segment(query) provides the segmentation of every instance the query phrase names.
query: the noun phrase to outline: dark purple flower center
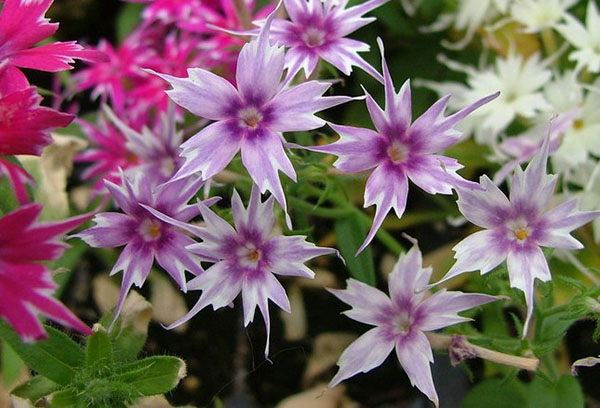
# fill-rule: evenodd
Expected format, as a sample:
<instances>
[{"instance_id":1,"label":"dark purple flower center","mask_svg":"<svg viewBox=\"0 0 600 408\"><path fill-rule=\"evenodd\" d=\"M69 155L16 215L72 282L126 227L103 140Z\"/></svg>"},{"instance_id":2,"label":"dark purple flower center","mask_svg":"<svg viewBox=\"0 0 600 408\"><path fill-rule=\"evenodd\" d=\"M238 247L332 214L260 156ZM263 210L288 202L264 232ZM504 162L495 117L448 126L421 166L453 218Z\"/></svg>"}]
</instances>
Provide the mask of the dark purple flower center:
<instances>
[{"instance_id":1,"label":"dark purple flower center","mask_svg":"<svg viewBox=\"0 0 600 408\"><path fill-rule=\"evenodd\" d=\"M161 235L161 222L155 219L145 218L141 223L138 230L141 235L145 241L149 242L158 240Z\"/></svg>"},{"instance_id":2,"label":"dark purple flower center","mask_svg":"<svg viewBox=\"0 0 600 408\"><path fill-rule=\"evenodd\" d=\"M326 37L325 31L319 28L315 27L306 27L304 31L301 35L302 40L303 40L307 47L311 48L318 47L324 44Z\"/></svg>"},{"instance_id":3,"label":"dark purple flower center","mask_svg":"<svg viewBox=\"0 0 600 408\"><path fill-rule=\"evenodd\" d=\"M259 126L260 122L263 118L263 117L259 109L253 106L249 106L240 110L238 114L240 119L240 126L249 128L254 130Z\"/></svg>"}]
</instances>

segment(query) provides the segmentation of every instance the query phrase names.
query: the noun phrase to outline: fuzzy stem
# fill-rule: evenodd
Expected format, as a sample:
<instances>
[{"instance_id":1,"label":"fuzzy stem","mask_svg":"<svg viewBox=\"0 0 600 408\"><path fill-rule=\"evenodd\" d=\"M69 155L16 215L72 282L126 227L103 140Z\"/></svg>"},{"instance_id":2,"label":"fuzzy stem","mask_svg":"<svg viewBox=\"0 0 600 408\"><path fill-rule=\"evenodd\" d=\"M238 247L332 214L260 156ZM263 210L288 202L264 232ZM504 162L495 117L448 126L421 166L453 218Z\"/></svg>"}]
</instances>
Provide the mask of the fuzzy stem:
<instances>
[{"instance_id":1,"label":"fuzzy stem","mask_svg":"<svg viewBox=\"0 0 600 408\"><path fill-rule=\"evenodd\" d=\"M544 48L547 56L551 55L555 53L558 47L557 46L556 38L553 32L552 28L546 28L541 31L541 37Z\"/></svg>"},{"instance_id":2,"label":"fuzzy stem","mask_svg":"<svg viewBox=\"0 0 600 408\"><path fill-rule=\"evenodd\" d=\"M511 355L499 352L475 345L469 342L465 336L457 335L445 335L432 332L428 332L426 335L433 349L448 349L453 364L457 364L465 359L477 357L497 363L530 371L536 371L539 364L539 359Z\"/></svg>"}]
</instances>

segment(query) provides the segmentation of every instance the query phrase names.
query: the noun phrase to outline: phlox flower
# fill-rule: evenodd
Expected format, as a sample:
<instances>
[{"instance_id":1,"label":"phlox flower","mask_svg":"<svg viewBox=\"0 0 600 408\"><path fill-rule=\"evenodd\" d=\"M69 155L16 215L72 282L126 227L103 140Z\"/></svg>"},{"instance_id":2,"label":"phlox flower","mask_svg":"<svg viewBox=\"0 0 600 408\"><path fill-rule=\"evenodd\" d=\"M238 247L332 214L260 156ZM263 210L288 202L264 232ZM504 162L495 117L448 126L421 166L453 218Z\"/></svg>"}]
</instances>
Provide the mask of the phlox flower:
<instances>
[{"instance_id":1,"label":"phlox flower","mask_svg":"<svg viewBox=\"0 0 600 408\"><path fill-rule=\"evenodd\" d=\"M452 28L459 31L465 31L464 37L460 40L454 43L444 40L441 43L446 47L452 49L463 49L472 41L477 30L500 15L506 12L509 4L509 0L462 0L457 2L456 9L451 12L442 14L431 26L422 28L421 31L428 32L436 32ZM403 0L403 5L408 0Z\"/></svg>"},{"instance_id":2,"label":"phlox flower","mask_svg":"<svg viewBox=\"0 0 600 408\"><path fill-rule=\"evenodd\" d=\"M296 175L293 167L284 150L282 132L311 130L323 126L326 122L315 116L316 112L352 100L346 96L322 97L331 84L315 81L308 81L296 86L281 88L281 82L285 59L284 48L269 43L269 32L274 13L272 13L257 38L244 46L239 55L236 74L237 89L229 81L201 68L188 69L189 78L179 78L164 74L157 74L173 87L167 93L174 102L200 117L215 121L181 145L185 162L173 178L179 179L201 171L201 178L206 180L223 170L240 150L243 163L253 180L260 187L261 192L270 191L283 208L290 226L284 193L278 174L279 170L295 181Z\"/></svg>"},{"instance_id":3,"label":"phlox flower","mask_svg":"<svg viewBox=\"0 0 600 408\"><path fill-rule=\"evenodd\" d=\"M67 126L73 119L73 115L61 113L52 109L40 106L42 98L37 92L37 88L29 86L24 76L16 69L4 63L0 68L0 155L16 155L21 154L40 155L44 146L53 142L49 132L54 129Z\"/></svg>"},{"instance_id":4,"label":"phlox flower","mask_svg":"<svg viewBox=\"0 0 600 408\"><path fill-rule=\"evenodd\" d=\"M474 113L469 119L476 140L480 143L493 144L500 133L504 131L517 116L531 119L540 113L550 110L550 106L544 97L542 89L550 80L552 75L545 61L540 61L539 55L535 54L525 59L520 55L510 52L506 58L497 57L494 65L478 70L472 67L463 65L440 56L440 60L452 70L463 72L467 75L466 84L451 82L445 82L421 81L420 83L440 94L452 93L454 98L450 105L450 109L457 110L467 106L470 102L495 91L500 91L500 95L497 100Z\"/></svg>"},{"instance_id":5,"label":"phlox flower","mask_svg":"<svg viewBox=\"0 0 600 408\"><path fill-rule=\"evenodd\" d=\"M103 102L110 100L117 111L122 111L126 104L128 89L147 82L150 76L140 70L140 67L156 67L161 66L161 60L157 52L151 45L152 39L145 36L145 30L137 29L130 34L118 48L114 48L108 41L101 40L96 49L108 55L108 60L95 62L89 67L81 70L72 76L77 92L92 88L92 98L101 97Z\"/></svg>"},{"instance_id":6,"label":"phlox flower","mask_svg":"<svg viewBox=\"0 0 600 408\"><path fill-rule=\"evenodd\" d=\"M96 214L93 219L96 225L75 235L92 247L101 248L125 247L111 271L110 275L123 271L122 285L113 321L118 317L128 292L133 285L141 287L149 274L154 260L169 274L183 291L187 290L185 275L186 270L197 276L202 270L198 257L186 251L185 247L195 242L182 231L163 221L154 214L164 214L178 221L187 222L199 214L198 206L186 204L197 192L203 183L201 179L188 178L157 187L141 172L137 172L132 181L123 175L121 186L105 180L106 187L115 201L124 213L110 212Z\"/></svg>"},{"instance_id":7,"label":"phlox flower","mask_svg":"<svg viewBox=\"0 0 600 408\"><path fill-rule=\"evenodd\" d=\"M598 211L582 212L577 210L577 199L571 199L549 210L548 207L553 195L558 176L545 173L550 139L546 138L541 150L532 160L524 171L518 166L511 179L509 198L486 176L482 176L480 180L481 189L469 189L458 186L458 208L467 220L484 229L471 235L460 242L454 248L456 262L440 282L440 283L465 272L478 270L484 274L494 269L506 260L511 287L517 288L524 292L527 308L527 312L523 336L527 333L534 305L534 282L536 278L544 282L552 280L547 261L541 247L551 248L580 249L584 246L570 235L571 231L589 222L600 215Z\"/></svg>"},{"instance_id":8,"label":"phlox flower","mask_svg":"<svg viewBox=\"0 0 600 408\"><path fill-rule=\"evenodd\" d=\"M10 65L21 68L27 68L53 72L71 69L75 59L94 62L103 60L107 57L103 53L92 50L86 50L74 41L62 42L54 42L34 47L38 43L54 35L58 28L58 23L50 23L45 14L54 0L6 0L0 12L0 61L7 61Z\"/></svg>"},{"instance_id":9,"label":"phlox flower","mask_svg":"<svg viewBox=\"0 0 600 408\"><path fill-rule=\"evenodd\" d=\"M510 7L510 14L512 19L520 23L524 26L526 32L531 33L535 33L547 28L552 29L566 15L566 11L575 4L578 0L518 0L513 2Z\"/></svg>"},{"instance_id":10,"label":"phlox flower","mask_svg":"<svg viewBox=\"0 0 600 408\"><path fill-rule=\"evenodd\" d=\"M188 289L202 291L199 299L193 308L183 317L167 328L171 329L187 321L208 305L212 305L214 310L231 304L238 295L242 293L244 321L245 327L253 320L256 307L260 310L266 326L267 336L265 355L269 354L270 322L268 303L269 299L286 312L290 312L290 304L284 288L274 275L314 278L314 274L304 263L317 256L336 253L336 249L320 248L306 241L304 236L291 236L271 235L275 221L273 213L273 198L272 194L265 202L261 202L259 189L254 185L248 205L245 209L240 197L235 190L231 202L235 229L201 202L197 203L207 226L191 230L201 238L202 242L188 246L187 249L205 260L215 263L188 283ZM185 224L174 222L179 227L189 229ZM164 221L172 221L163 216Z\"/></svg>"},{"instance_id":11,"label":"phlox flower","mask_svg":"<svg viewBox=\"0 0 600 408\"><path fill-rule=\"evenodd\" d=\"M590 72L596 73L600 72L600 15L595 0L588 0L585 26L578 20L568 13L564 17L565 22L556 26L556 30L570 43L577 49L569 54L569 59L577 62L576 71L586 67Z\"/></svg>"},{"instance_id":12,"label":"phlox flower","mask_svg":"<svg viewBox=\"0 0 600 408\"><path fill-rule=\"evenodd\" d=\"M346 37L360 28L374 21L374 17L366 18L362 16L387 2L389 0L369 0L355 6L347 8L348 0L284 0L285 8L291 20L275 19L273 23L271 38L290 49L287 53L285 66L288 70L288 78L292 77L302 68L306 77L310 76L315 69L320 59L326 60L346 75L351 75L353 65L359 67L381 82L382 76L357 53L370 50L369 45Z\"/></svg>"},{"instance_id":13,"label":"phlox flower","mask_svg":"<svg viewBox=\"0 0 600 408\"><path fill-rule=\"evenodd\" d=\"M97 126L84 121L79 121L84 132L94 145L76 157L76 161L93 164L82 173L83 180L98 179L100 190L104 187L102 183L103 178L118 184L121 180L120 171L123 170L127 174L138 172L144 172L146 176L146 181L156 185L163 183L170 179L180 165L179 149L184 133L177 131L176 127L174 105L166 112L161 112L159 121L151 128L144 124L139 131L118 117L107 105L103 105L104 115L98 115Z\"/></svg>"},{"instance_id":14,"label":"phlox flower","mask_svg":"<svg viewBox=\"0 0 600 408\"><path fill-rule=\"evenodd\" d=\"M29 204L0 217L0 317L5 318L25 342L48 338L36 314L41 314L63 325L74 328L85 334L91 334L90 329L58 300L51 296L57 286L53 281L50 270L38 262L58 259L68 246L59 240L62 235L78 226L91 217L87 215L75 217L59 222L38 223L37 219L42 210L42 206L38 204Z\"/></svg>"},{"instance_id":15,"label":"phlox flower","mask_svg":"<svg viewBox=\"0 0 600 408\"><path fill-rule=\"evenodd\" d=\"M353 308L343 313L350 318L365 324L375 326L352 343L342 354L338 362L339 370L330 383L330 388L361 372L365 373L381 365L395 348L397 357L411 382L438 407L439 401L432 378L430 365L433 361L433 353L425 332L437 330L451 325L472 320L458 315L458 313L497 300L497 297L481 294L471 294L443 289L427 298L422 290L429 281L432 273L432 267L423 268L421 252L416 244L407 252L401 255L389 277L389 297L378 289L353 279L348 279L346 290L328 290Z\"/></svg>"},{"instance_id":16,"label":"phlox flower","mask_svg":"<svg viewBox=\"0 0 600 408\"><path fill-rule=\"evenodd\" d=\"M436 154L458 142L461 134L453 128L458 122L476 109L497 97L497 93L485 97L449 117L444 116L444 112L450 98L449 94L439 100L417 119L413 121L411 111L411 91L408 79L397 94L384 57L383 43L379 39L385 89L385 110L382 110L370 95L366 94L366 104L376 130L339 125L329 125L342 137L337 141L327 146L313 146L308 149L338 156L334 166L344 172L353 173L374 169L367 181L364 196L364 207L376 205L375 217L371 228L365 240L357 252L360 252L370 243L389 211L393 208L398 218L402 217L406 205L408 190L408 178L429 194L451 194L454 183L468 183L455 172L463 167L456 159Z\"/></svg>"}]
</instances>

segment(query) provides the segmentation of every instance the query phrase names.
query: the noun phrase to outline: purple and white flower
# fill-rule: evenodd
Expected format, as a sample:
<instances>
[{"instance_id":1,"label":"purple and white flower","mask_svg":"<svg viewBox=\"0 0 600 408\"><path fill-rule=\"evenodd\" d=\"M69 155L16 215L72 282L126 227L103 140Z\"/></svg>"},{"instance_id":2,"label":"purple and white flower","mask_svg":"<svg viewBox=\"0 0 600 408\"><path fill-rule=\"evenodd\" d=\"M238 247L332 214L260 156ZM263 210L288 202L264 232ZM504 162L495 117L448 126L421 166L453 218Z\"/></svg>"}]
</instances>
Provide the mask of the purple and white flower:
<instances>
[{"instance_id":1,"label":"purple and white flower","mask_svg":"<svg viewBox=\"0 0 600 408\"><path fill-rule=\"evenodd\" d=\"M196 242L178 228L162 220L154 214L164 214L178 221L187 222L199 214L198 206L186 204L198 191L204 182L200 179L187 178L155 187L143 172L137 172L131 181L123 175L121 187L105 179L106 187L119 207L125 213L109 212L96 214L93 220L96 225L75 235L92 247L101 248L125 247L111 271L110 276L123 271L122 285L119 300L115 310L113 323L118 316L129 291L134 284L138 287L142 286L149 274L154 260L174 279L183 292L187 292L185 270L197 275L203 271L200 265L200 259L184 248ZM213 204L218 198L207 199L207 204Z\"/></svg>"},{"instance_id":2,"label":"purple and white flower","mask_svg":"<svg viewBox=\"0 0 600 408\"><path fill-rule=\"evenodd\" d=\"M309 147L310 150L333 154L339 157L334 166L344 172L353 173L374 169L367 181L364 198L364 207L377 205L373 226L359 249L359 253L370 243L389 211L393 208L398 218L402 217L406 205L409 178L422 189L431 194L451 194L455 183L471 183L461 178L456 172L463 167L456 159L436 154L458 142L461 134L453 128L459 121L476 109L497 97L498 93L487 96L446 118L444 112L450 96L444 96L413 122L411 112L411 93L410 84L407 79L397 95L384 56L383 43L378 40L382 56L382 63L385 88L385 110L382 110L367 92L366 102L371 118L377 130L329 124L341 136L339 140L329 145Z\"/></svg>"},{"instance_id":3,"label":"purple and white flower","mask_svg":"<svg viewBox=\"0 0 600 408\"><path fill-rule=\"evenodd\" d=\"M215 121L181 145L185 162L174 177L175 181L201 171L201 178L206 180L223 170L240 150L242 161L255 183L260 187L261 192L270 191L287 214L286 200L278 174L279 170L295 181L296 173L284 150L282 132L312 130L324 125L325 121L315 116L316 112L352 100L346 96L322 97L331 84L315 81L310 81L288 88L282 88L281 83L285 60L284 48L270 44L269 39L270 26L275 13L271 13L257 39L244 46L239 54L236 76L237 89L228 81L206 70L198 68L188 70L189 78L179 78L164 74L156 74L170 83L173 89L167 92L173 101L200 117Z\"/></svg>"},{"instance_id":4,"label":"purple and white flower","mask_svg":"<svg viewBox=\"0 0 600 408\"><path fill-rule=\"evenodd\" d=\"M518 288L524 292L527 306L527 312L523 335L526 336L534 305L534 282L536 278L544 282L552 280L548 264L541 247L571 249L580 249L584 246L570 235L571 231L591 221L599 215L599 211L582 212L577 210L577 199L572 199L548 210L554 191L558 176L545 173L550 141L547 137L541 150L532 160L524 171L518 166L511 179L509 199L487 176L482 176L480 180L481 189L469 189L457 185L459 209L466 219L485 229L471 235L460 242L454 247L456 262L443 279L438 284L465 272L480 270L482 274L489 272L506 260L511 287Z\"/></svg>"},{"instance_id":5,"label":"purple and white flower","mask_svg":"<svg viewBox=\"0 0 600 408\"><path fill-rule=\"evenodd\" d=\"M377 71L360 56L359 52L369 51L370 45L345 37L360 28L374 21L374 17L366 18L362 16L387 2L389 0L369 0L347 9L348 0L283 0L290 20L274 19L271 37L289 49L286 55L286 62L285 66L288 70L287 75L290 79L303 68L306 78L313 73L320 59L327 61L346 75L351 75L353 65L359 67L381 82L383 78Z\"/></svg>"},{"instance_id":6,"label":"purple and white flower","mask_svg":"<svg viewBox=\"0 0 600 408\"><path fill-rule=\"evenodd\" d=\"M208 305L212 305L214 310L231 304L241 291L243 303L244 323L246 327L253 319L257 305L265 322L267 334L265 356L269 351L270 322L268 306L269 299L286 312L290 312L290 304L284 288L274 275L314 278L314 274L304 263L317 256L338 253L335 249L318 247L306 241L304 236L271 236L275 221L273 213L273 196L271 195L265 202L261 202L259 189L254 185L247 209L243 205L241 198L235 190L231 202L235 229L200 201L198 205L206 226L201 228L189 226L162 216L164 220L191 231L200 237L204 242L191 245L186 248L204 260L215 262L207 270L187 283L189 290L201 290L202 294L193 308L183 317L167 328L171 329L187 321Z\"/></svg>"},{"instance_id":7,"label":"purple and white flower","mask_svg":"<svg viewBox=\"0 0 600 408\"><path fill-rule=\"evenodd\" d=\"M397 357L410 380L412 385L416 387L438 406L439 404L431 373L430 364L433 360L432 348L424 332L437 330L451 325L472 320L458 315L457 313L497 300L497 297L481 294L466 294L461 292L441 290L427 298L422 290L428 283L432 273L432 267L423 268L421 253L416 243L408 252L400 256L389 278L389 297L378 289L353 279L349 279L345 290L328 290L353 308L343 313L352 319L375 327L361 336L344 351L338 362L339 370L330 383L331 388L344 380L362 372L367 372L381 365L390 353L395 349Z\"/></svg>"}]
</instances>

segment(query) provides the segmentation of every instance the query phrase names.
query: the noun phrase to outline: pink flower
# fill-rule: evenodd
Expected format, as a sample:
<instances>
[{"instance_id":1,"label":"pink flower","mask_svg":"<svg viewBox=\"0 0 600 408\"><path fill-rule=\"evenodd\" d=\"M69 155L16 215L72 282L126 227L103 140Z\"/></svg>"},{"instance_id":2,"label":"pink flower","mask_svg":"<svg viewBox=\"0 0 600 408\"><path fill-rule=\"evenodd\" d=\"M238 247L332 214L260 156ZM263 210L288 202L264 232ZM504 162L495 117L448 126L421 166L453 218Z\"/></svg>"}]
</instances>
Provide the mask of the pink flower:
<instances>
[{"instance_id":1,"label":"pink flower","mask_svg":"<svg viewBox=\"0 0 600 408\"><path fill-rule=\"evenodd\" d=\"M462 179L456 172L463 167L456 159L437 154L458 142L461 133L453 128L459 121L476 109L497 97L498 93L483 98L451 116L445 117L444 112L450 96L440 99L416 120L412 121L410 84L407 79L397 95L384 57L383 43L379 40L382 57L383 74L385 87L385 110L381 109L368 93L365 101L376 130L338 125L330 125L342 137L334 143L326 146L316 146L308 149L333 154L339 157L334 166L344 172L352 173L374 169L367 181L364 198L364 207L376 205L375 217L371 228L365 240L359 249L358 254L370 243L389 211L393 208L397 217L401 218L405 209L408 192L408 179L430 194L451 194L455 183L471 183Z\"/></svg>"},{"instance_id":2,"label":"pink flower","mask_svg":"<svg viewBox=\"0 0 600 408\"><path fill-rule=\"evenodd\" d=\"M73 115L65 114L40 105L42 98L37 92L36 88L30 86L20 71L5 63L0 68L0 155L10 155L25 154L40 155L44 146L51 143L50 131L54 129L67 126L73 119Z\"/></svg>"},{"instance_id":3,"label":"pink flower","mask_svg":"<svg viewBox=\"0 0 600 408\"><path fill-rule=\"evenodd\" d=\"M460 242L454 247L456 263L438 284L465 272L480 270L482 274L488 273L506 260L511 287L524 291L527 308L527 313L523 335L526 336L534 305L534 283L536 278L544 282L552 279L548 264L541 247L573 249L580 249L584 246L570 235L571 231L589 222L600 215L599 211L583 212L577 210L577 199L572 199L551 209L548 208L556 186L557 176L546 174L546 167L550 140L547 136L541 150L535 155L524 172L518 165L511 179L509 199L486 175L480 178L480 189L473 189L457 186L459 211L472 223L484 229L471 235Z\"/></svg>"},{"instance_id":4,"label":"pink flower","mask_svg":"<svg viewBox=\"0 0 600 408\"><path fill-rule=\"evenodd\" d=\"M381 365L390 353L395 349L398 360L412 383L439 407L439 403L431 373L430 365L433 361L433 353L425 332L436 330L472 319L459 316L457 313L497 300L497 297L481 294L441 290L426 298L422 290L428 283L432 273L432 267L422 268L422 254L416 244L408 252L400 256L389 278L389 297L378 289L350 278L345 290L328 290L353 308L343 313L350 318L362 323L375 326L360 337L345 350L338 361L339 370L330 383L331 388L344 380L362 372L367 372Z\"/></svg>"},{"instance_id":5,"label":"pink flower","mask_svg":"<svg viewBox=\"0 0 600 408\"><path fill-rule=\"evenodd\" d=\"M232 199L232 207L235 229L201 202L198 204L207 227L202 228L194 227L163 217L164 221L171 222L176 226L192 231L204 241L191 245L186 248L200 258L215 263L188 283L188 289L203 291L195 306L183 317L168 327L170 329L182 324L193 317L201 310L211 304L214 310L229 305L241 292L243 301L244 325L247 326L253 319L257 305L265 322L267 333L265 355L268 356L269 350L270 323L268 301L271 300L283 310L290 312L290 305L284 288L274 275L314 278L314 273L303 264L316 256L337 253L334 249L317 247L313 244L306 242L304 236L289 236L271 235L275 220L273 213L273 195L263 203L260 198L259 188L254 184L247 210L243 205L240 197L235 190Z\"/></svg>"},{"instance_id":6,"label":"pink flower","mask_svg":"<svg viewBox=\"0 0 600 408\"><path fill-rule=\"evenodd\" d=\"M292 179L296 179L295 171L284 150L282 132L312 130L325 124L315 113L330 107L349 101L350 97L322 97L331 84L314 81L309 81L299 85L282 89L281 80L284 68L285 57L283 48L271 45L269 41L269 29L274 13L272 13L257 39L245 45L239 55L236 76L236 88L229 81L201 68L188 69L189 78L179 78L163 74L157 74L174 88L166 92L174 102L201 117L216 121L182 144L185 162L173 178L178 179L200 172L202 178L206 180L223 170L240 150L243 164L262 192L270 191L288 214L284 193L278 174L280 170Z\"/></svg>"},{"instance_id":7,"label":"pink flower","mask_svg":"<svg viewBox=\"0 0 600 408\"><path fill-rule=\"evenodd\" d=\"M60 302L51 296L57 286L52 280L51 271L37 262L59 259L67 245L59 240L60 236L75 228L91 216L85 215L72 218L60 222L38 223L36 221L42 209L41 205L30 203L0 218L0 316L6 319L14 328L24 341L29 341L47 338L46 334L36 315L40 313L59 323L73 328L85 334L91 334L90 329Z\"/></svg>"},{"instance_id":8,"label":"pink flower","mask_svg":"<svg viewBox=\"0 0 600 408\"><path fill-rule=\"evenodd\" d=\"M22 68L30 68L45 71L54 72L71 69L75 58L87 61L99 61L106 58L101 52L86 50L74 41L62 42L54 42L34 47L38 43L52 36L58 30L58 23L50 23L44 15L54 0L6 0L0 14L0 61L7 61L11 65Z\"/></svg>"},{"instance_id":9,"label":"pink flower","mask_svg":"<svg viewBox=\"0 0 600 408\"><path fill-rule=\"evenodd\" d=\"M181 222L187 222L199 214L198 206L186 204L197 192L202 184L202 180L189 178L158 187L150 181L145 173L136 172L130 180L123 175L121 187L106 180L106 186L113 198L124 213L109 212L96 214L93 220L96 225L75 235L93 247L100 248L125 247L110 273L112 275L123 271L121 292L114 316L113 324L119 314L130 288L134 285L141 287L148 276L155 259L174 280L185 293L187 289L185 274L186 270L196 275L203 271L198 258L184 249L195 242L182 231L163 220L155 214L164 215ZM216 202L212 198L209 203Z\"/></svg>"}]
</instances>

